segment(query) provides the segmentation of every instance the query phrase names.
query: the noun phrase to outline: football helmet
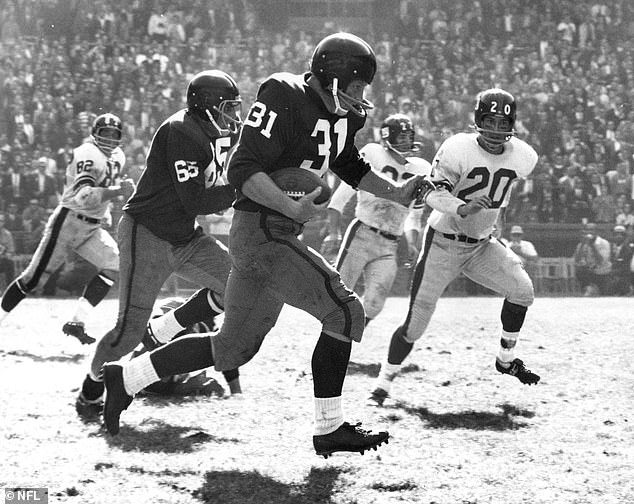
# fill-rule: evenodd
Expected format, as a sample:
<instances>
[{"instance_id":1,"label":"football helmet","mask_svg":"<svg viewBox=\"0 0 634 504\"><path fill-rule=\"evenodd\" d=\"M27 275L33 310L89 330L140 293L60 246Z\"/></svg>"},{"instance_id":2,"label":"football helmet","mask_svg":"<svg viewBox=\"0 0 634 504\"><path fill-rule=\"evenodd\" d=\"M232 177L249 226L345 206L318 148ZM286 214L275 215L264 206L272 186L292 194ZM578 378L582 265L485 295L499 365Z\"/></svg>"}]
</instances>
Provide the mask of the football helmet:
<instances>
[{"instance_id":1,"label":"football helmet","mask_svg":"<svg viewBox=\"0 0 634 504\"><path fill-rule=\"evenodd\" d=\"M474 128L481 136L486 143L492 146L498 146L510 140L515 134L514 126L516 118L516 103L513 95L506 91L499 88L493 88L481 92L478 94L474 111ZM503 129L487 129L483 127L483 119L488 116L492 116L497 118L506 119L508 127Z\"/></svg>"},{"instance_id":2,"label":"football helmet","mask_svg":"<svg viewBox=\"0 0 634 504\"><path fill-rule=\"evenodd\" d=\"M358 80L371 84L376 72L376 56L370 45L360 38L350 33L341 32L327 36L317 44L311 59L310 71L316 77L323 88L332 94L335 104L335 112L339 115L346 115L348 111L352 111L358 115L364 117L367 109L374 108L373 104L364 98L358 99L346 93L351 82Z\"/></svg>"},{"instance_id":3,"label":"football helmet","mask_svg":"<svg viewBox=\"0 0 634 504\"><path fill-rule=\"evenodd\" d=\"M387 147L400 153L412 153L420 150L420 144L414 141L415 135L414 127L411 119L407 116L403 114L392 114L384 119L380 130L382 140Z\"/></svg>"},{"instance_id":4,"label":"football helmet","mask_svg":"<svg viewBox=\"0 0 634 504\"><path fill-rule=\"evenodd\" d=\"M94 142L99 148L101 150L109 156L113 150L121 144L122 134L122 122L119 117L111 113L106 113L100 115L95 118L92 125L91 134Z\"/></svg>"},{"instance_id":5,"label":"football helmet","mask_svg":"<svg viewBox=\"0 0 634 504\"><path fill-rule=\"evenodd\" d=\"M218 131L221 136L225 136L238 133L242 125L241 114L241 100L238 88L234 79L225 72L217 70L208 70L196 74L189 83L187 89L187 105L190 112L195 113L212 124Z\"/></svg>"}]
</instances>

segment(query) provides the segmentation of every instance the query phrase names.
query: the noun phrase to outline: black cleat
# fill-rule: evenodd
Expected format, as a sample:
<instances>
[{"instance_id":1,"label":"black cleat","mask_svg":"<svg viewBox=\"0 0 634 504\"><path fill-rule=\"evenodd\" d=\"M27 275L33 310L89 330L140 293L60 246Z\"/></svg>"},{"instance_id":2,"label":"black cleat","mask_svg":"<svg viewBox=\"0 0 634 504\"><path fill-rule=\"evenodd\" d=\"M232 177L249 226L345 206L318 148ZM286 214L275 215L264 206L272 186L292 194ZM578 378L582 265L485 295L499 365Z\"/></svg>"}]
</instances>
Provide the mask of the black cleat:
<instances>
[{"instance_id":1,"label":"black cleat","mask_svg":"<svg viewBox=\"0 0 634 504\"><path fill-rule=\"evenodd\" d=\"M75 405L76 412L83 421L88 422L100 421L103 410L104 403L101 397L97 399L93 400L86 399L82 393L80 393L76 400Z\"/></svg>"},{"instance_id":2,"label":"black cleat","mask_svg":"<svg viewBox=\"0 0 634 504\"><path fill-rule=\"evenodd\" d=\"M345 421L339 428L331 433L323 435L313 436L313 444L317 455L322 455L325 459L333 453L341 451L358 452L362 455L371 449L375 450L383 443L388 443L389 433L383 431L373 435L371 431L367 431L360 428L361 422L352 425Z\"/></svg>"},{"instance_id":3,"label":"black cleat","mask_svg":"<svg viewBox=\"0 0 634 504\"><path fill-rule=\"evenodd\" d=\"M120 415L123 410L126 410L131 403L133 398L125 390L123 379L123 367L118 364L110 363L103 366L103 372L106 395L103 414L107 431L113 436L119 434L119 425Z\"/></svg>"},{"instance_id":4,"label":"black cleat","mask_svg":"<svg viewBox=\"0 0 634 504\"><path fill-rule=\"evenodd\" d=\"M89 336L85 331L85 326L83 322L70 321L70 322L65 323L62 329L65 335L69 335L75 337L83 344L90 344L95 343L96 339Z\"/></svg>"},{"instance_id":5,"label":"black cleat","mask_svg":"<svg viewBox=\"0 0 634 504\"><path fill-rule=\"evenodd\" d=\"M383 406L384 401L388 398L389 395L387 391L377 386L372 392L368 398L366 402L367 405L372 406L379 407Z\"/></svg>"},{"instance_id":6,"label":"black cleat","mask_svg":"<svg viewBox=\"0 0 634 504\"><path fill-rule=\"evenodd\" d=\"M503 374L506 374L517 377L521 383L530 385L537 384L540 380L540 376L534 373L525 367L523 361L518 358L515 359L511 362L509 367L505 367L501 365L499 360L496 357L496 362L495 366L497 371Z\"/></svg>"}]
</instances>

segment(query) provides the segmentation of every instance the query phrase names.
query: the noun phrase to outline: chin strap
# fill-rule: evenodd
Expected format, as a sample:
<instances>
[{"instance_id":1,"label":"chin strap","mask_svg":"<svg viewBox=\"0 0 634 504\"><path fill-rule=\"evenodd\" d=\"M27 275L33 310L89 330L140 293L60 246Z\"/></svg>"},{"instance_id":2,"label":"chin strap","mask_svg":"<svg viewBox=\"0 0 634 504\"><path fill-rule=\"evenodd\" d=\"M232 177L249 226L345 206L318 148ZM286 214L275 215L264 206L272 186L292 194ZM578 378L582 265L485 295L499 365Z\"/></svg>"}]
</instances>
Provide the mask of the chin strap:
<instances>
[{"instance_id":1,"label":"chin strap","mask_svg":"<svg viewBox=\"0 0 634 504\"><path fill-rule=\"evenodd\" d=\"M344 109L340 104L338 87L338 78L334 77L332 85L332 94L335 106L335 113L340 116L344 116L347 115L348 110Z\"/></svg>"},{"instance_id":2,"label":"chin strap","mask_svg":"<svg viewBox=\"0 0 634 504\"><path fill-rule=\"evenodd\" d=\"M213 117L209 109L205 109L205 112L209 120L212 124L218 131L221 136L227 136L231 134L235 134L239 132L242 124L240 118L236 119L232 118L222 110L215 106L214 105L214 109L218 114L219 118L222 117L225 123L228 127L226 128L221 128L217 121Z\"/></svg>"}]
</instances>

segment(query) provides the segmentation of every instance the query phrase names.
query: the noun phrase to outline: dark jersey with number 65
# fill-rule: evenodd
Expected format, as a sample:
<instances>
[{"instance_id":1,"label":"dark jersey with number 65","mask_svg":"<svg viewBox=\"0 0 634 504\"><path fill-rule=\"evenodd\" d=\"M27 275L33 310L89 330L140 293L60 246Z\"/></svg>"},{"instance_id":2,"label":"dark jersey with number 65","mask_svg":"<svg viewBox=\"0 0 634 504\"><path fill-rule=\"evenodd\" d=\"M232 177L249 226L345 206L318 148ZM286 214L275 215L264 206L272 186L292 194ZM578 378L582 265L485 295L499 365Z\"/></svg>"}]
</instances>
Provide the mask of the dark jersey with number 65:
<instances>
[{"instance_id":1,"label":"dark jersey with number 65","mask_svg":"<svg viewBox=\"0 0 634 504\"><path fill-rule=\"evenodd\" d=\"M181 110L164 121L154 135L146 161L146 166L137 185L136 191L122 209L157 236L175 245L187 243L195 236L195 217L216 212L229 208L234 199L235 191L227 183L223 174L225 158L237 138L228 136L219 136L214 127L185 110Z\"/></svg>"},{"instance_id":2,"label":"dark jersey with number 65","mask_svg":"<svg viewBox=\"0 0 634 504\"><path fill-rule=\"evenodd\" d=\"M350 186L356 187L363 176L370 170L370 166L363 160L354 144L355 133L364 126L365 118L350 113L343 117L330 113L317 93L305 82L310 74L298 75L287 73L272 74L260 87L257 97L244 122L239 143L229 163L228 176L230 183L237 188L238 198L234 206L238 210L256 211L262 207L239 192L243 183L255 173L261 171L269 174L281 168L298 167L313 171L322 177L329 168Z\"/></svg>"}]
</instances>

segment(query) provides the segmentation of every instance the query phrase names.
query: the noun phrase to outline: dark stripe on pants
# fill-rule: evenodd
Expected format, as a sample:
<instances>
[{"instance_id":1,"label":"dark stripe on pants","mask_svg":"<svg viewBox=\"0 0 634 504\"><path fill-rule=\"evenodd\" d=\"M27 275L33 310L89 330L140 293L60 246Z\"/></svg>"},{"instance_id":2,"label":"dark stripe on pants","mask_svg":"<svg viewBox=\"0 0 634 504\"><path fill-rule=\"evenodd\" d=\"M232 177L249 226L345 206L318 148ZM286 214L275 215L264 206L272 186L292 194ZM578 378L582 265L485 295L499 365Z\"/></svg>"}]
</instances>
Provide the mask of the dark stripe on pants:
<instances>
[{"instance_id":1,"label":"dark stripe on pants","mask_svg":"<svg viewBox=\"0 0 634 504\"><path fill-rule=\"evenodd\" d=\"M57 243L61 228L69 211L69 209L62 207L59 212L53 223L50 237L45 247L41 257L33 275L30 281L24 286L26 291L28 292L34 289L37 285L49 262Z\"/></svg>"},{"instance_id":2,"label":"dark stripe on pants","mask_svg":"<svg viewBox=\"0 0 634 504\"><path fill-rule=\"evenodd\" d=\"M116 347L119 343L125 331L130 305L130 296L132 289L133 282L136 264L136 248L137 222L133 220L133 226L131 235L130 254L130 266L128 278L128 284L126 288L125 301L125 307L119 330L119 333L111 345L112 348Z\"/></svg>"},{"instance_id":3,"label":"dark stripe on pants","mask_svg":"<svg viewBox=\"0 0 634 504\"><path fill-rule=\"evenodd\" d=\"M338 271L342 265L344 260L348 253L348 249L359 228L360 228L362 224L360 220L354 219L349 226L348 230L346 233L346 240L341 246L342 251L336 263L335 267Z\"/></svg>"},{"instance_id":4,"label":"dark stripe on pants","mask_svg":"<svg viewBox=\"0 0 634 504\"><path fill-rule=\"evenodd\" d=\"M425 267L431 245L435 232L433 228L429 227L428 226L425 238L423 253L420 260L416 265L411 284L409 304L406 320L403 326L406 331L410 320L415 298L422 282L423 276L425 271Z\"/></svg>"},{"instance_id":5,"label":"dark stripe on pants","mask_svg":"<svg viewBox=\"0 0 634 504\"><path fill-rule=\"evenodd\" d=\"M335 293L330 283L330 279L328 273L322 270L313 260L309 255L305 254L303 250L297 247L292 243L282 239L273 237L267 227L266 222L267 216L265 213L261 213L260 222L260 226L268 240L275 242L288 247L291 249L301 257L313 268L318 271L319 275L324 279L324 283L329 296L343 311L345 319L344 334L345 336L349 337L351 333L351 327L352 323L349 309L347 303L343 303L339 297Z\"/></svg>"}]
</instances>

